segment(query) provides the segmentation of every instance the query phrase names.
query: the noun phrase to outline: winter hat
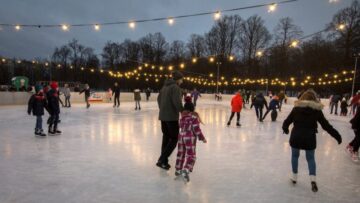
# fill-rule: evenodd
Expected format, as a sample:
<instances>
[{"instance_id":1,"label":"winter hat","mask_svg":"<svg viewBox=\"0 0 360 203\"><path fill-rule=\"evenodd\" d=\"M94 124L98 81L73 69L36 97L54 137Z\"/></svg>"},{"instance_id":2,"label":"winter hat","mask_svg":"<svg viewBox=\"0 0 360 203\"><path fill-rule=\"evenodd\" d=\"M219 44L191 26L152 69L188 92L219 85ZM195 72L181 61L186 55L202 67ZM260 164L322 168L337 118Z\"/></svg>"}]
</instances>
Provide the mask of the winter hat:
<instances>
[{"instance_id":1,"label":"winter hat","mask_svg":"<svg viewBox=\"0 0 360 203\"><path fill-rule=\"evenodd\" d=\"M187 96L186 98L185 96L185 101L184 110L188 111L193 112L195 109L194 105L191 100L191 97Z\"/></svg>"},{"instance_id":2,"label":"winter hat","mask_svg":"<svg viewBox=\"0 0 360 203\"><path fill-rule=\"evenodd\" d=\"M306 91L301 95L302 96L298 99L301 100L313 101L318 102L317 95L316 97L316 92L314 90L310 89Z\"/></svg>"},{"instance_id":3,"label":"winter hat","mask_svg":"<svg viewBox=\"0 0 360 203\"><path fill-rule=\"evenodd\" d=\"M52 83L51 81L50 87L53 89L57 89L58 87L58 83L54 81Z\"/></svg>"},{"instance_id":4,"label":"winter hat","mask_svg":"<svg viewBox=\"0 0 360 203\"><path fill-rule=\"evenodd\" d=\"M35 92L37 93L41 90L43 89L42 85L38 84L36 85L35 86Z\"/></svg>"},{"instance_id":5,"label":"winter hat","mask_svg":"<svg viewBox=\"0 0 360 203\"><path fill-rule=\"evenodd\" d=\"M184 77L182 73L179 71L174 71L173 73L172 71L172 76L174 80L179 80L183 78Z\"/></svg>"}]
</instances>

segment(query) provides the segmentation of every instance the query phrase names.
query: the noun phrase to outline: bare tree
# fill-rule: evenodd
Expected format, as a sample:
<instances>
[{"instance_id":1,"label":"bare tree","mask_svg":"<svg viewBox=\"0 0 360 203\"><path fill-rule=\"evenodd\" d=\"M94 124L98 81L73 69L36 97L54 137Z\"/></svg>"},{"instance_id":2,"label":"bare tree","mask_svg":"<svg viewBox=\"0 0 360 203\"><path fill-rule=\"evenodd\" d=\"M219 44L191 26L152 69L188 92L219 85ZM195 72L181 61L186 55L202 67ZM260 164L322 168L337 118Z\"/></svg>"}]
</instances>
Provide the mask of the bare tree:
<instances>
[{"instance_id":1,"label":"bare tree","mask_svg":"<svg viewBox=\"0 0 360 203\"><path fill-rule=\"evenodd\" d=\"M139 61L140 53L140 45L136 42L132 41L128 39L126 39L121 45L122 49L123 47L124 54L124 58L125 62L135 63Z\"/></svg>"},{"instance_id":2,"label":"bare tree","mask_svg":"<svg viewBox=\"0 0 360 203\"><path fill-rule=\"evenodd\" d=\"M53 62L60 64L66 69L68 65L70 58L71 53L71 49L66 45L64 45L59 48L55 48L54 52L52 56Z\"/></svg>"},{"instance_id":3,"label":"bare tree","mask_svg":"<svg viewBox=\"0 0 360 203\"><path fill-rule=\"evenodd\" d=\"M195 34L192 34L186 46L187 46L189 54L192 57L201 57L205 55L205 40L203 36Z\"/></svg>"},{"instance_id":4,"label":"bare tree","mask_svg":"<svg viewBox=\"0 0 360 203\"><path fill-rule=\"evenodd\" d=\"M103 64L108 68L117 70L117 66L121 61L121 54L122 50L121 46L117 43L116 43L109 41L108 41L104 47L103 50L102 55L101 53L103 60Z\"/></svg>"},{"instance_id":5,"label":"bare tree","mask_svg":"<svg viewBox=\"0 0 360 203\"><path fill-rule=\"evenodd\" d=\"M185 43L181 41L177 40L176 40L171 43L169 51L169 59L174 62L177 63L183 60L184 60L185 56Z\"/></svg>"}]
</instances>

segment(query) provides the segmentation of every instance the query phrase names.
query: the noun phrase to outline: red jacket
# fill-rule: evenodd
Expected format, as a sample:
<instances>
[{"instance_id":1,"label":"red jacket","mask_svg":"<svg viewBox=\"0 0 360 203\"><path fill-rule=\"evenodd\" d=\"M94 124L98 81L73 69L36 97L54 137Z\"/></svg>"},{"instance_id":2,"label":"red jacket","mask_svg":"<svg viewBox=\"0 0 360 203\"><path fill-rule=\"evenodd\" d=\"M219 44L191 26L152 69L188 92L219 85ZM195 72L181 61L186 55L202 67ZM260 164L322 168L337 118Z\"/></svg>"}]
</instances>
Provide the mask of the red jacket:
<instances>
[{"instance_id":1,"label":"red jacket","mask_svg":"<svg viewBox=\"0 0 360 203\"><path fill-rule=\"evenodd\" d=\"M241 93L238 93L232 98L231 102L232 110L232 112L241 112L243 103L243 100L240 94Z\"/></svg>"}]
</instances>

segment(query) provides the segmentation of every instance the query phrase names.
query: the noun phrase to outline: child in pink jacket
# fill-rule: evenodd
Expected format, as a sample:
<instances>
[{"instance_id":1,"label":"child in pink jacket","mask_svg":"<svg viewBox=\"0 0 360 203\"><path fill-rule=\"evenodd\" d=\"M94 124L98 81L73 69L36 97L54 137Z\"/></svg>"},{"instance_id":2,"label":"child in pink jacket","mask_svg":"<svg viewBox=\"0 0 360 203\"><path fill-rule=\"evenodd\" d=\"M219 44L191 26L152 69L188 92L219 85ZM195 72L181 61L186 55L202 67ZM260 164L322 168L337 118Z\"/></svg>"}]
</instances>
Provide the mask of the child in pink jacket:
<instances>
[{"instance_id":1,"label":"child in pink jacket","mask_svg":"<svg viewBox=\"0 0 360 203\"><path fill-rule=\"evenodd\" d=\"M178 150L176 164L176 169L175 176L182 176L185 182L190 182L189 174L193 169L195 163L196 157L196 142L197 138L205 143L207 142L200 128L200 123L201 121L198 114L194 110L194 106L191 101L191 97L187 97L185 100L184 110L181 115L180 124L180 132L178 138Z\"/></svg>"}]
</instances>

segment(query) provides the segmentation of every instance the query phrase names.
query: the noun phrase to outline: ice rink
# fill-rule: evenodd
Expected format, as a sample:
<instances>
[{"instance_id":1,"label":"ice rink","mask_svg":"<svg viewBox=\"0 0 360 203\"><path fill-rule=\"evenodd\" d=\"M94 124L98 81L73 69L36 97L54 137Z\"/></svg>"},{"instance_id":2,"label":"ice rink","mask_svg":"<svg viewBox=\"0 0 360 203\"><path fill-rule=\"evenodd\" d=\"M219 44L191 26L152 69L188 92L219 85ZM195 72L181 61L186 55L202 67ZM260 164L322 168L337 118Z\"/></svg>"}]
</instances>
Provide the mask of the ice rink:
<instances>
[{"instance_id":1,"label":"ice rink","mask_svg":"<svg viewBox=\"0 0 360 203\"><path fill-rule=\"evenodd\" d=\"M230 113L229 101L216 102L199 99L198 110L205 124L202 129L208 141L207 145L198 141L197 159L190 183L186 185L180 180L174 180L174 167L168 172L163 171L154 165L159 157L162 135L158 118L158 109L155 102L142 102L142 111L134 111L134 103L122 103L120 109L113 109L111 104L93 104L89 110L83 105L78 104L69 109L62 108L60 130L64 131L61 136L34 137L35 117L26 115L26 106L0 106L0 202L4 203L107 202L145 202L149 203L192 202L214 202L218 203L237 202L288 202L297 203L332 202L337 203L360 202L360 164L354 164L344 150L345 146L354 136L348 122L350 118L329 115L327 107L324 111L326 116L343 137L343 143L339 146L336 141L319 127L318 146L316 151L318 192L314 194L311 190L306 161L303 152L300 156L298 185L292 186L288 178L291 170L290 160L289 135L282 134L282 122L293 106L285 105L276 122L271 122L270 114L263 123L257 122L254 110L244 109L241 114L241 128L236 128L234 119L231 128L225 125ZM169 164L175 166L175 150Z\"/></svg>"}]
</instances>

